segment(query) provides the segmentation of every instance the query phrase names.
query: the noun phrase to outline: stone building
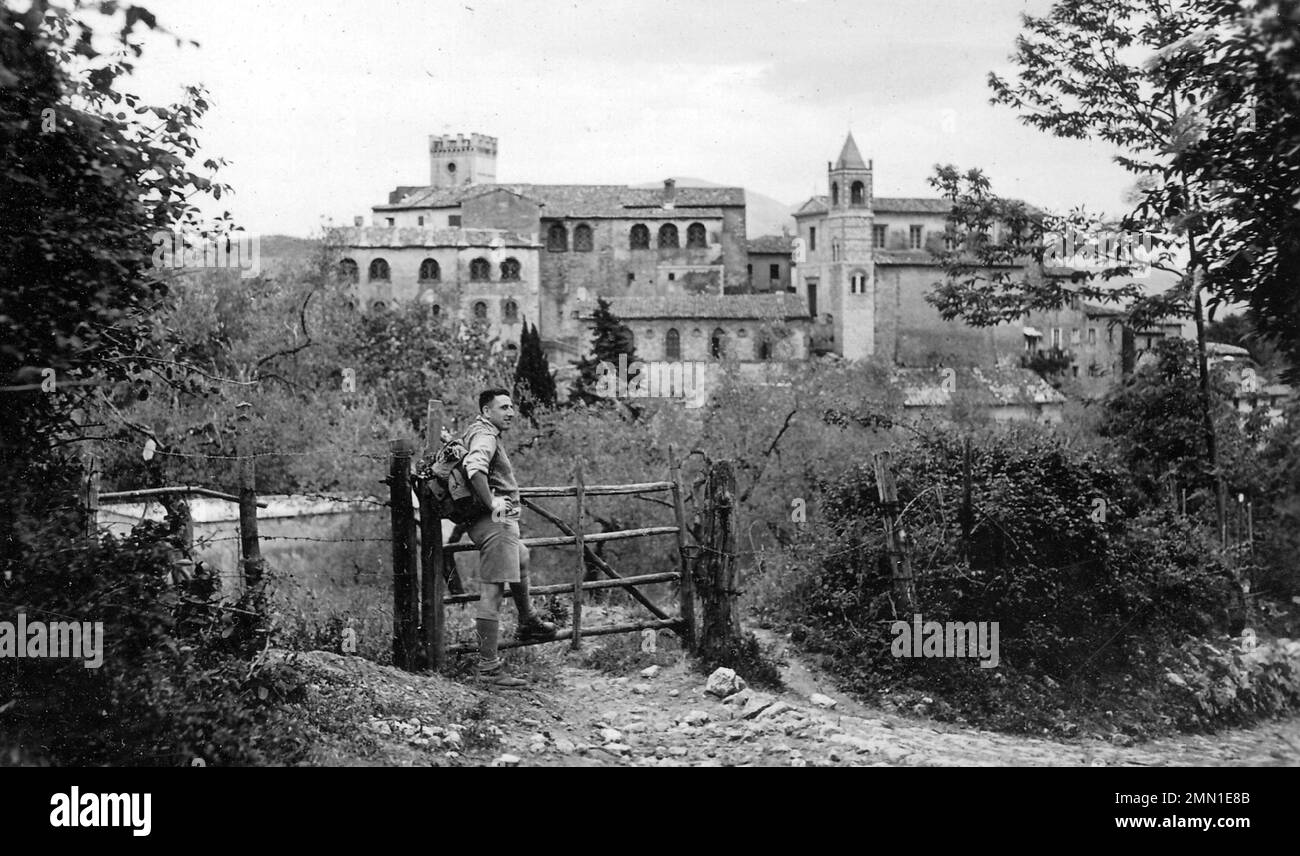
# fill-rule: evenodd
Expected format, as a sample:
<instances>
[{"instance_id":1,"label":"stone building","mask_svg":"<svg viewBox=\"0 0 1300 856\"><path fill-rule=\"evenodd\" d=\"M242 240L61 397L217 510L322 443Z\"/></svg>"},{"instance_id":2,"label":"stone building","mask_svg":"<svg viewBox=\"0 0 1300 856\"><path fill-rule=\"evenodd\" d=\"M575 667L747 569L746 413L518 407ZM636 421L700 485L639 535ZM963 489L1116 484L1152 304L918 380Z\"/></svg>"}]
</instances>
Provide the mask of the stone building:
<instances>
[{"instance_id":1,"label":"stone building","mask_svg":"<svg viewBox=\"0 0 1300 856\"><path fill-rule=\"evenodd\" d=\"M711 343L716 331L745 341L767 317L781 320L781 342L735 345L738 352L806 354L805 330L789 331L789 323L807 328L807 319L788 314L797 304L782 299L753 301L749 289L744 190L724 187L677 187L673 179L651 189L617 185L496 184L497 139L480 134L430 137L431 185L396 187L385 203L373 207L372 226L341 230L345 268L358 284L359 302L368 308L395 300L425 299L463 318L473 313L487 318L504 342L518 342L520 316L536 324L551 363L563 364L582 355L589 344L589 315L596 296L610 299L617 314L640 323L644 340L659 336L666 354L674 330L683 350L708 350L711 345L693 343L697 327L701 343ZM780 279L788 283L788 253ZM371 275L376 258L386 263Z\"/></svg>"}]
</instances>

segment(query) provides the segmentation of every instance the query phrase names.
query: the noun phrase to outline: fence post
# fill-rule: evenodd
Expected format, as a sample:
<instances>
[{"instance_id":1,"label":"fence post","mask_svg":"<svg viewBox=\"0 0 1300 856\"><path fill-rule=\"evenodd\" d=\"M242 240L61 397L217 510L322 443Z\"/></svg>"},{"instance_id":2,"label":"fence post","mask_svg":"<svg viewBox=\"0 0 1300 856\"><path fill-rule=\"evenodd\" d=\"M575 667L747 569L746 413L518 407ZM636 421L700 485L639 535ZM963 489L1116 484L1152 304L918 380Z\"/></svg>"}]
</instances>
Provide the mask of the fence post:
<instances>
[{"instance_id":1,"label":"fence post","mask_svg":"<svg viewBox=\"0 0 1300 856\"><path fill-rule=\"evenodd\" d=\"M92 539L98 539L98 519L100 484L100 471L98 458L93 454L84 455L85 473L84 498L84 525L86 537Z\"/></svg>"},{"instance_id":2,"label":"fence post","mask_svg":"<svg viewBox=\"0 0 1300 856\"><path fill-rule=\"evenodd\" d=\"M573 597L573 615L571 645L571 650L578 651L581 646L582 612L582 587L586 570L586 557L583 528L584 512L584 481L581 459L575 461L575 477L576 521L574 529L574 535L577 548L577 570L575 571Z\"/></svg>"},{"instance_id":3,"label":"fence post","mask_svg":"<svg viewBox=\"0 0 1300 856\"><path fill-rule=\"evenodd\" d=\"M248 437L251 405L247 400L237 403L237 449L239 484L239 512L241 552L243 557L242 570L246 589L260 582L264 565L260 552L257 515L255 456Z\"/></svg>"},{"instance_id":4,"label":"fence post","mask_svg":"<svg viewBox=\"0 0 1300 856\"><path fill-rule=\"evenodd\" d=\"M891 455L887 450L875 454L874 461L879 497L885 511L883 521L893 580L894 595L906 615L912 613L915 600L910 552L904 542L896 484L892 470Z\"/></svg>"},{"instance_id":5,"label":"fence post","mask_svg":"<svg viewBox=\"0 0 1300 856\"><path fill-rule=\"evenodd\" d=\"M421 558L421 623L424 630L425 658L430 668L438 672L445 664L445 595L444 562L441 512L423 495L420 499ZM428 402L426 429L426 455L434 454L439 446L442 417L442 401L433 399Z\"/></svg>"},{"instance_id":6,"label":"fence post","mask_svg":"<svg viewBox=\"0 0 1300 856\"><path fill-rule=\"evenodd\" d=\"M416 605L414 601L414 518L411 500L410 469L413 444L409 439L394 439L389 441L390 457L390 470L389 474L394 591L393 630L393 662L396 667L409 670L416 647L414 620Z\"/></svg>"},{"instance_id":7,"label":"fence post","mask_svg":"<svg viewBox=\"0 0 1300 856\"><path fill-rule=\"evenodd\" d=\"M673 484L672 493L675 519L678 528L677 539L681 578L679 588L680 598L681 634L687 650L694 650L696 639L696 628L695 624L693 564L688 558L687 552L686 535L687 531L680 471L680 463L676 459L674 446L670 443L669 450L670 479Z\"/></svg>"},{"instance_id":8,"label":"fence post","mask_svg":"<svg viewBox=\"0 0 1300 856\"><path fill-rule=\"evenodd\" d=\"M699 651L704 656L721 655L740 637L739 617L735 602L737 591L735 552L737 525L735 514L736 482L731 461L724 460L713 463L708 480L708 505L705 517L704 572L701 587L703 611Z\"/></svg>"}]
</instances>

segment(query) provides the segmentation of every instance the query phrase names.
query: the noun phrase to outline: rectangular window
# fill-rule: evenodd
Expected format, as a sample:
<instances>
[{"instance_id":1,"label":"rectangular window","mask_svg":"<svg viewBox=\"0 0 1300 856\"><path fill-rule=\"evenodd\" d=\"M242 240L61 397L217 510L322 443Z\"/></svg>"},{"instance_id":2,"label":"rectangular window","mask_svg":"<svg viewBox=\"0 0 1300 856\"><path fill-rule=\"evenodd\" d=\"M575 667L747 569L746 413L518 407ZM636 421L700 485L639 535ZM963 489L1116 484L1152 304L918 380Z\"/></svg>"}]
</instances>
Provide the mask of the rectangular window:
<instances>
[{"instance_id":1,"label":"rectangular window","mask_svg":"<svg viewBox=\"0 0 1300 856\"><path fill-rule=\"evenodd\" d=\"M386 222L387 226L392 227L395 225L395 218L391 217L387 217Z\"/></svg>"},{"instance_id":2,"label":"rectangular window","mask_svg":"<svg viewBox=\"0 0 1300 856\"><path fill-rule=\"evenodd\" d=\"M873 248L885 248L887 232L887 226L882 224L872 226Z\"/></svg>"},{"instance_id":3,"label":"rectangular window","mask_svg":"<svg viewBox=\"0 0 1300 856\"><path fill-rule=\"evenodd\" d=\"M1060 350L1062 346L1062 328L1051 328L1051 347L1056 350Z\"/></svg>"},{"instance_id":4,"label":"rectangular window","mask_svg":"<svg viewBox=\"0 0 1300 856\"><path fill-rule=\"evenodd\" d=\"M667 276L668 280L671 281L675 281L675 273L673 272L669 272Z\"/></svg>"},{"instance_id":5,"label":"rectangular window","mask_svg":"<svg viewBox=\"0 0 1300 856\"><path fill-rule=\"evenodd\" d=\"M909 228L910 248L915 249L922 249L923 225L911 225Z\"/></svg>"},{"instance_id":6,"label":"rectangular window","mask_svg":"<svg viewBox=\"0 0 1300 856\"><path fill-rule=\"evenodd\" d=\"M417 221L417 225L422 227L423 225L424 227L424 216L420 215L422 216L418 216Z\"/></svg>"},{"instance_id":7,"label":"rectangular window","mask_svg":"<svg viewBox=\"0 0 1300 856\"><path fill-rule=\"evenodd\" d=\"M810 227L809 232L809 251L816 251L816 227Z\"/></svg>"},{"instance_id":8,"label":"rectangular window","mask_svg":"<svg viewBox=\"0 0 1300 856\"><path fill-rule=\"evenodd\" d=\"M461 226L461 215L448 215L448 225L453 228Z\"/></svg>"},{"instance_id":9,"label":"rectangular window","mask_svg":"<svg viewBox=\"0 0 1300 856\"><path fill-rule=\"evenodd\" d=\"M1097 345L1097 337L1095 328L1088 328L1088 345L1093 346Z\"/></svg>"},{"instance_id":10,"label":"rectangular window","mask_svg":"<svg viewBox=\"0 0 1300 856\"><path fill-rule=\"evenodd\" d=\"M634 282L635 278L635 272L627 272L627 279L628 283Z\"/></svg>"},{"instance_id":11,"label":"rectangular window","mask_svg":"<svg viewBox=\"0 0 1300 856\"><path fill-rule=\"evenodd\" d=\"M769 278L773 280L780 280L780 264L769 264Z\"/></svg>"},{"instance_id":12,"label":"rectangular window","mask_svg":"<svg viewBox=\"0 0 1300 856\"><path fill-rule=\"evenodd\" d=\"M1070 345L1079 345L1081 340L1080 337L1080 328L1072 328L1070 336Z\"/></svg>"}]
</instances>

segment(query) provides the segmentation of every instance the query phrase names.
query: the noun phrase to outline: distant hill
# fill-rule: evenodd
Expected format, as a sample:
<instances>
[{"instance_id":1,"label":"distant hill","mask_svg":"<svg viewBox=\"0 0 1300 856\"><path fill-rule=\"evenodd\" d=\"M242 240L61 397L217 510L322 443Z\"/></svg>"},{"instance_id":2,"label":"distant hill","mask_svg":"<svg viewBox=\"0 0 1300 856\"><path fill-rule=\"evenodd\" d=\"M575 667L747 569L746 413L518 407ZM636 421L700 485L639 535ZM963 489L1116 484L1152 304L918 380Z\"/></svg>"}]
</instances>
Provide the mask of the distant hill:
<instances>
[{"instance_id":1,"label":"distant hill","mask_svg":"<svg viewBox=\"0 0 1300 856\"><path fill-rule=\"evenodd\" d=\"M796 206L787 205L777 200L746 188L745 192L746 204L746 237L753 238L765 235L780 235L785 227L794 233L794 222L792 214ZM677 185L683 187L718 187L727 186L701 179L688 177L676 177ZM662 181L633 185L639 188L651 188L662 187Z\"/></svg>"},{"instance_id":2,"label":"distant hill","mask_svg":"<svg viewBox=\"0 0 1300 856\"><path fill-rule=\"evenodd\" d=\"M281 264L298 262L307 260L319 244L319 240L283 235L261 235L260 240L260 252L264 264L271 263Z\"/></svg>"}]
</instances>

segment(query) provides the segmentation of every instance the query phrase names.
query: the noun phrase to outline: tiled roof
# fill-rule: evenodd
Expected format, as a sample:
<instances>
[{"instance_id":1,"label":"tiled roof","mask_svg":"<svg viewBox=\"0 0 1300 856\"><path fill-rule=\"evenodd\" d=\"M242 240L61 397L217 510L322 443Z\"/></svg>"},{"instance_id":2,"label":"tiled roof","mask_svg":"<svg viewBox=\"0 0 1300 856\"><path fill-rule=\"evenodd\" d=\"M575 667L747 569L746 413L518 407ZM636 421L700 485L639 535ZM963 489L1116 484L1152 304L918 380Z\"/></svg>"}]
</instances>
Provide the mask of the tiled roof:
<instances>
[{"instance_id":1,"label":"tiled roof","mask_svg":"<svg viewBox=\"0 0 1300 856\"><path fill-rule=\"evenodd\" d=\"M801 205L796 211L794 216L799 217L819 213L826 213L829 209L827 196L814 196Z\"/></svg>"},{"instance_id":2,"label":"tiled roof","mask_svg":"<svg viewBox=\"0 0 1300 856\"><path fill-rule=\"evenodd\" d=\"M712 319L806 318L808 314L806 301L795 294L783 292L774 294L728 295L686 295L607 298L612 312L621 319L689 318ZM574 307L580 313L579 317L587 317L596 309L596 300L575 302Z\"/></svg>"},{"instance_id":3,"label":"tiled roof","mask_svg":"<svg viewBox=\"0 0 1300 856\"><path fill-rule=\"evenodd\" d=\"M951 211L953 203L949 200L938 198L891 198L873 197L871 201L873 211L877 213L923 213L947 215Z\"/></svg>"},{"instance_id":4,"label":"tiled roof","mask_svg":"<svg viewBox=\"0 0 1300 856\"><path fill-rule=\"evenodd\" d=\"M877 248L872 251L872 257L876 264L885 265L940 266L940 261L927 250L921 249L895 250L886 250Z\"/></svg>"},{"instance_id":5,"label":"tiled roof","mask_svg":"<svg viewBox=\"0 0 1300 856\"><path fill-rule=\"evenodd\" d=\"M497 190L504 190L541 203L543 217L614 217L625 218L645 216L636 209L666 211L690 209L690 213L683 211L682 216L720 216L720 212L706 215L695 209L706 208L741 207L745 206L744 188L718 187L677 187L673 194L673 209L663 209L667 191L662 188L635 188L623 185L578 185L492 184L450 188L419 187L397 203L375 206L376 210L384 210L455 206L468 199Z\"/></svg>"},{"instance_id":6,"label":"tiled roof","mask_svg":"<svg viewBox=\"0 0 1300 856\"><path fill-rule=\"evenodd\" d=\"M393 248L408 247L540 247L536 235L488 229L430 229L414 227L345 227L334 230L343 245L352 247Z\"/></svg>"},{"instance_id":7,"label":"tiled roof","mask_svg":"<svg viewBox=\"0 0 1300 856\"><path fill-rule=\"evenodd\" d=\"M784 254L792 253L792 237L783 235L765 235L747 240L747 249L749 253Z\"/></svg>"},{"instance_id":8,"label":"tiled roof","mask_svg":"<svg viewBox=\"0 0 1300 856\"><path fill-rule=\"evenodd\" d=\"M892 381L903 389L905 407L945 406L953 402L955 392L958 398L978 406L1027 406L1064 403L1066 398L1031 370L1015 367L954 367L951 391L944 386L944 369L915 369L899 368L894 370Z\"/></svg>"},{"instance_id":9,"label":"tiled roof","mask_svg":"<svg viewBox=\"0 0 1300 856\"><path fill-rule=\"evenodd\" d=\"M870 200L873 213L894 214L911 214L916 213L946 215L951 212L952 202L941 198L894 198L874 197ZM810 198L797 209L794 216L804 216L829 212L829 197L822 195Z\"/></svg>"}]
</instances>

